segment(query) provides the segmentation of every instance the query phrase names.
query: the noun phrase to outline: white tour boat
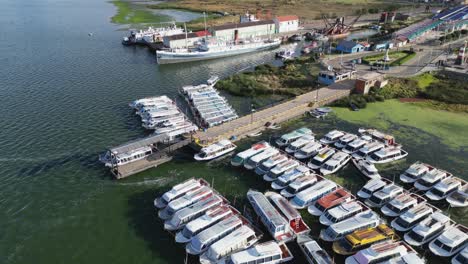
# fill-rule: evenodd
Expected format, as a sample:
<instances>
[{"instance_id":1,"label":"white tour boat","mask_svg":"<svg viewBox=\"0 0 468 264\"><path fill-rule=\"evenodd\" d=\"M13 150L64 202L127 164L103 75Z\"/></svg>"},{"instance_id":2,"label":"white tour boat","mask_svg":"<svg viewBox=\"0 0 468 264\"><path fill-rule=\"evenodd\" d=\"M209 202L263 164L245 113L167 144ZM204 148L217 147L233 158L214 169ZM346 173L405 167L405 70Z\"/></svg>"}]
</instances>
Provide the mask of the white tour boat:
<instances>
[{"instance_id":1,"label":"white tour boat","mask_svg":"<svg viewBox=\"0 0 468 264\"><path fill-rule=\"evenodd\" d=\"M151 97L144 98L140 99L138 99L130 103L129 104L130 107L134 109L139 110L143 107L149 105L155 105L164 104L173 103L172 99L164 95L163 96Z\"/></svg>"},{"instance_id":2,"label":"white tour boat","mask_svg":"<svg viewBox=\"0 0 468 264\"><path fill-rule=\"evenodd\" d=\"M258 165L267 160L273 156L277 155L279 152L279 150L275 148L271 147L256 155L249 158L244 162L244 166L245 168L250 170L255 169Z\"/></svg>"},{"instance_id":3,"label":"white tour boat","mask_svg":"<svg viewBox=\"0 0 468 264\"><path fill-rule=\"evenodd\" d=\"M348 163L351 158L351 156L350 155L340 151L338 151L328 160L322 165L320 169L320 173L323 175L327 175L332 174L336 172L342 168Z\"/></svg>"},{"instance_id":4,"label":"white tour boat","mask_svg":"<svg viewBox=\"0 0 468 264\"><path fill-rule=\"evenodd\" d=\"M233 209L227 205L222 205L212 209L207 210L203 215L187 223L183 229L177 233L176 232L175 241L178 243L186 243L190 242L192 238L204 230L216 224L222 220L228 217L234 213Z\"/></svg>"},{"instance_id":5,"label":"white tour boat","mask_svg":"<svg viewBox=\"0 0 468 264\"><path fill-rule=\"evenodd\" d=\"M352 200L354 200L354 196L352 196L352 194L346 190L342 188L340 188L322 197L316 201L311 205L308 208L308 212L312 215L316 216L320 216L327 210L340 205L340 204L348 202Z\"/></svg>"},{"instance_id":6,"label":"white tour boat","mask_svg":"<svg viewBox=\"0 0 468 264\"><path fill-rule=\"evenodd\" d=\"M205 186L210 185L203 179L197 179L191 178L183 182L172 187L169 191L165 192L162 196L157 198L154 200L154 204L156 208L161 209L167 206L168 203L184 195L188 192L193 190L199 188L204 185Z\"/></svg>"},{"instance_id":7,"label":"white tour boat","mask_svg":"<svg viewBox=\"0 0 468 264\"><path fill-rule=\"evenodd\" d=\"M136 149L131 150L127 152L117 153L113 153L109 150L106 154L99 156L99 160L104 163L106 167L120 166L133 162L143 159L147 157L153 153L153 151L152 147L148 146L144 146Z\"/></svg>"},{"instance_id":8,"label":"white tour boat","mask_svg":"<svg viewBox=\"0 0 468 264\"><path fill-rule=\"evenodd\" d=\"M239 166L243 165L244 161L253 156L271 147L267 142L260 142L252 145L251 148L248 149L244 151L238 153L231 161L231 165L234 166Z\"/></svg>"},{"instance_id":9,"label":"white tour boat","mask_svg":"<svg viewBox=\"0 0 468 264\"><path fill-rule=\"evenodd\" d=\"M365 249L361 250L355 254L346 258L345 260L345 264L368 264L372 263L391 264L397 263L400 264L423 264L426 262L420 258L417 254L413 248L403 242L399 241L398 242L392 241L385 241L372 245Z\"/></svg>"},{"instance_id":10,"label":"white tour boat","mask_svg":"<svg viewBox=\"0 0 468 264\"><path fill-rule=\"evenodd\" d=\"M290 261L293 259L293 256L286 244L282 243L278 243L274 241L269 241L263 243L257 244L248 249L235 253L228 257L225 261L218 263L221 264L241 264L256 263L273 264L277 264Z\"/></svg>"},{"instance_id":11,"label":"white tour boat","mask_svg":"<svg viewBox=\"0 0 468 264\"><path fill-rule=\"evenodd\" d=\"M278 139L275 141L276 143L279 147L283 147L288 145L299 138L305 135L313 135L312 131L310 129L303 127L305 128L301 128L294 130L295 131L283 135Z\"/></svg>"},{"instance_id":12,"label":"white tour boat","mask_svg":"<svg viewBox=\"0 0 468 264\"><path fill-rule=\"evenodd\" d=\"M396 230L401 232L405 232L413 228L419 223L431 215L436 212L440 212L441 211L428 203L421 203L410 209L402 214L397 218L396 218L391 222L391 226Z\"/></svg>"},{"instance_id":13,"label":"white tour boat","mask_svg":"<svg viewBox=\"0 0 468 264\"><path fill-rule=\"evenodd\" d=\"M244 225L244 221L238 215L234 214L224 219L220 222L204 230L198 234L193 237L190 242L185 247L187 253L193 255L198 255L204 252L214 243Z\"/></svg>"},{"instance_id":14,"label":"white tour boat","mask_svg":"<svg viewBox=\"0 0 468 264\"><path fill-rule=\"evenodd\" d=\"M274 207L263 193L253 190L249 190L247 193L247 197L254 210L261 220L264 225L275 240L279 242L285 242L294 239L294 234L291 229L289 223Z\"/></svg>"},{"instance_id":15,"label":"white tour boat","mask_svg":"<svg viewBox=\"0 0 468 264\"><path fill-rule=\"evenodd\" d=\"M199 201L213 194L213 190L207 186L201 186L200 188L187 192L182 196L172 201L164 208L158 212L158 216L163 220L169 219L178 211Z\"/></svg>"},{"instance_id":16,"label":"white tour boat","mask_svg":"<svg viewBox=\"0 0 468 264\"><path fill-rule=\"evenodd\" d=\"M453 177L452 176L452 174L446 171L439 169L434 169L434 170L426 172L423 176L414 183L414 187L419 190L422 191L426 191L431 189L438 183L447 178Z\"/></svg>"},{"instance_id":17,"label":"white tour boat","mask_svg":"<svg viewBox=\"0 0 468 264\"><path fill-rule=\"evenodd\" d=\"M306 259L309 264L334 264L335 262L334 261L325 250L321 248L319 244L309 235L301 235L297 237L297 242Z\"/></svg>"},{"instance_id":18,"label":"white tour boat","mask_svg":"<svg viewBox=\"0 0 468 264\"><path fill-rule=\"evenodd\" d=\"M340 239L346 235L358 230L376 227L381 223L381 220L377 213L376 213L371 210L362 212L340 222L331 225L324 229L320 233L320 238L325 241L331 242Z\"/></svg>"},{"instance_id":19,"label":"white tour boat","mask_svg":"<svg viewBox=\"0 0 468 264\"><path fill-rule=\"evenodd\" d=\"M377 167L376 169L375 165L364 159L354 159L353 157L352 161L354 165L362 174L368 178L373 179L380 179L381 177L379 173Z\"/></svg>"},{"instance_id":20,"label":"white tour boat","mask_svg":"<svg viewBox=\"0 0 468 264\"><path fill-rule=\"evenodd\" d=\"M194 159L198 161L202 161L211 160L222 156L235 150L237 146L232 143L231 141L227 140L221 140L217 142L206 147L202 148L200 152L194 155Z\"/></svg>"},{"instance_id":21,"label":"white tour boat","mask_svg":"<svg viewBox=\"0 0 468 264\"><path fill-rule=\"evenodd\" d=\"M432 200L437 201L445 199L449 195L454 192L460 190L461 186L466 184L466 182L461 179L454 177L452 178L448 178L444 179L435 185L432 189L428 190L425 194L428 199Z\"/></svg>"},{"instance_id":22,"label":"white tour boat","mask_svg":"<svg viewBox=\"0 0 468 264\"><path fill-rule=\"evenodd\" d=\"M468 263L468 246L465 246L465 247L462 251L452 258L451 264L464 264Z\"/></svg>"},{"instance_id":23,"label":"white tour boat","mask_svg":"<svg viewBox=\"0 0 468 264\"><path fill-rule=\"evenodd\" d=\"M267 174L263 175L263 179L270 182L275 180L281 175L287 171L295 168L299 166L299 162L295 160L291 159L277 165L268 172Z\"/></svg>"},{"instance_id":24,"label":"white tour boat","mask_svg":"<svg viewBox=\"0 0 468 264\"><path fill-rule=\"evenodd\" d=\"M392 135L386 134L375 129L365 129L361 128L358 130L360 134L364 136L368 136L373 140L381 142L387 146L395 145L396 143L394 138Z\"/></svg>"},{"instance_id":25,"label":"white tour boat","mask_svg":"<svg viewBox=\"0 0 468 264\"><path fill-rule=\"evenodd\" d=\"M300 149L306 145L315 141L315 139L313 135L304 135L298 139L294 141L286 147L285 151L290 154L292 154L296 152Z\"/></svg>"},{"instance_id":26,"label":"white tour boat","mask_svg":"<svg viewBox=\"0 0 468 264\"><path fill-rule=\"evenodd\" d=\"M288 160L289 159L287 155L280 153L277 154L271 157L267 160L263 162L255 168L255 173L258 175L263 175L265 174L277 165L282 163Z\"/></svg>"},{"instance_id":27,"label":"white tour boat","mask_svg":"<svg viewBox=\"0 0 468 264\"><path fill-rule=\"evenodd\" d=\"M285 188L292 182L298 178L305 175L309 175L310 173L310 169L302 165L300 165L295 168L286 172L279 177L273 182L272 181L271 187L275 190L281 190Z\"/></svg>"},{"instance_id":28,"label":"white tour boat","mask_svg":"<svg viewBox=\"0 0 468 264\"><path fill-rule=\"evenodd\" d=\"M292 207L288 200L279 194L274 192L266 192L265 195L272 203L275 207L284 217L289 223L289 226L296 236L302 234L306 234L310 232L310 229L305 222L304 222L300 213L298 210Z\"/></svg>"},{"instance_id":29,"label":"white tour boat","mask_svg":"<svg viewBox=\"0 0 468 264\"><path fill-rule=\"evenodd\" d=\"M282 189L280 193L285 197L287 198L291 198L301 191L306 189L310 187L316 183L317 182L319 178L324 179L322 177L315 174L311 174L306 176L302 176L298 178L289 184L286 188Z\"/></svg>"},{"instance_id":30,"label":"white tour boat","mask_svg":"<svg viewBox=\"0 0 468 264\"><path fill-rule=\"evenodd\" d=\"M435 169L433 166L421 162L417 162L413 164L406 170L400 176L400 180L405 183L413 183L416 181L427 172L431 171Z\"/></svg>"},{"instance_id":31,"label":"white tour boat","mask_svg":"<svg viewBox=\"0 0 468 264\"><path fill-rule=\"evenodd\" d=\"M367 144L368 144L371 139L369 137L365 136L363 137L361 137L354 140L345 146L342 150L344 152L348 154L352 154L356 152Z\"/></svg>"},{"instance_id":32,"label":"white tour boat","mask_svg":"<svg viewBox=\"0 0 468 264\"><path fill-rule=\"evenodd\" d=\"M329 132L326 135L320 139L320 142L324 144L333 144L339 140L339 139L345 135L345 132L337 130L333 130Z\"/></svg>"},{"instance_id":33,"label":"white tour boat","mask_svg":"<svg viewBox=\"0 0 468 264\"><path fill-rule=\"evenodd\" d=\"M207 210L212 209L218 207L223 203L223 199L217 195L212 195L193 204L176 212L172 218L165 221L164 225L164 229L171 231L182 229L187 223L195 219L204 214Z\"/></svg>"},{"instance_id":34,"label":"white tour boat","mask_svg":"<svg viewBox=\"0 0 468 264\"><path fill-rule=\"evenodd\" d=\"M354 134L348 133L344 133L346 134L339 139L339 140L334 143L334 146L339 149L343 149L344 148L349 144L358 138L358 136Z\"/></svg>"},{"instance_id":35,"label":"white tour boat","mask_svg":"<svg viewBox=\"0 0 468 264\"><path fill-rule=\"evenodd\" d=\"M308 159L309 158L316 155L318 153L324 148L326 147L325 145L318 142L312 142L302 147L301 149L294 153L294 157L300 160Z\"/></svg>"},{"instance_id":36,"label":"white tour boat","mask_svg":"<svg viewBox=\"0 0 468 264\"><path fill-rule=\"evenodd\" d=\"M223 238L211 245L207 251L200 256L200 264L212 264L221 263L225 262L225 258L231 254L236 252L241 251L255 244L259 239L253 229L247 225L243 225L243 226L229 234Z\"/></svg>"},{"instance_id":37,"label":"white tour boat","mask_svg":"<svg viewBox=\"0 0 468 264\"><path fill-rule=\"evenodd\" d=\"M399 160L405 158L408 154L409 153L405 151L399 147L391 146L390 147L386 147L378 151L373 153L365 158L370 162L379 164L386 163Z\"/></svg>"},{"instance_id":38,"label":"white tour boat","mask_svg":"<svg viewBox=\"0 0 468 264\"><path fill-rule=\"evenodd\" d=\"M308 188L296 194L296 196L290 201L293 207L301 209L308 207L308 206L325 195L338 189L338 185L332 181L326 180L322 180Z\"/></svg>"},{"instance_id":39,"label":"white tour boat","mask_svg":"<svg viewBox=\"0 0 468 264\"><path fill-rule=\"evenodd\" d=\"M382 189L386 186L392 183L392 182L384 178L379 178L381 179L372 179L367 182L358 192L357 194L360 198L367 199L371 197L373 193L374 193Z\"/></svg>"},{"instance_id":40,"label":"white tour boat","mask_svg":"<svg viewBox=\"0 0 468 264\"><path fill-rule=\"evenodd\" d=\"M401 187L397 185L393 184L389 184L380 190L376 192L374 192L370 198L366 199L365 203L370 207L377 207L379 208L383 206L389 202L394 198L399 195L403 193L404 189Z\"/></svg>"},{"instance_id":41,"label":"white tour boat","mask_svg":"<svg viewBox=\"0 0 468 264\"><path fill-rule=\"evenodd\" d=\"M381 212L385 215L391 217L396 217L400 215L421 203L425 203L426 201L427 200L417 194L404 192L394 198L384 206L381 208Z\"/></svg>"},{"instance_id":42,"label":"white tour boat","mask_svg":"<svg viewBox=\"0 0 468 264\"><path fill-rule=\"evenodd\" d=\"M371 210L367 206L362 203L358 201L352 200L353 201L346 202L340 205L325 211L325 213L320 216L319 220L321 224L328 226L337 223L354 216L362 212Z\"/></svg>"},{"instance_id":43,"label":"white tour boat","mask_svg":"<svg viewBox=\"0 0 468 264\"><path fill-rule=\"evenodd\" d=\"M330 147L325 147L316 154L313 159L310 160L307 164L308 167L312 169L316 170L320 169L321 166L336 153L336 150Z\"/></svg>"},{"instance_id":44,"label":"white tour boat","mask_svg":"<svg viewBox=\"0 0 468 264\"><path fill-rule=\"evenodd\" d=\"M156 128L154 133L158 135L159 134L164 134L178 130L183 129L190 129L191 127L191 131L195 131L199 128L195 126L190 122L188 121L185 121L169 127Z\"/></svg>"},{"instance_id":45,"label":"white tour boat","mask_svg":"<svg viewBox=\"0 0 468 264\"><path fill-rule=\"evenodd\" d=\"M455 226L451 227L446 230L433 241L429 244L429 248L432 253L438 256L447 257L451 257L460 252L468 245L468 228L460 224Z\"/></svg>"},{"instance_id":46,"label":"white tour boat","mask_svg":"<svg viewBox=\"0 0 468 264\"><path fill-rule=\"evenodd\" d=\"M464 207L468 206L468 184L463 185L458 191L456 191L448 196L446 199L446 200L450 205L452 207Z\"/></svg>"},{"instance_id":47,"label":"white tour boat","mask_svg":"<svg viewBox=\"0 0 468 264\"><path fill-rule=\"evenodd\" d=\"M443 232L447 228L455 224L449 217L445 215L440 212L436 212L429 216L431 217L425 219L419 223L408 232L404 236L404 240L411 245L416 246L421 246L431 241Z\"/></svg>"},{"instance_id":48,"label":"white tour boat","mask_svg":"<svg viewBox=\"0 0 468 264\"><path fill-rule=\"evenodd\" d=\"M368 156L376 152L385 147L386 146L382 143L378 142L370 142L366 144L357 151L352 154L352 157L356 159L364 159Z\"/></svg>"}]
</instances>

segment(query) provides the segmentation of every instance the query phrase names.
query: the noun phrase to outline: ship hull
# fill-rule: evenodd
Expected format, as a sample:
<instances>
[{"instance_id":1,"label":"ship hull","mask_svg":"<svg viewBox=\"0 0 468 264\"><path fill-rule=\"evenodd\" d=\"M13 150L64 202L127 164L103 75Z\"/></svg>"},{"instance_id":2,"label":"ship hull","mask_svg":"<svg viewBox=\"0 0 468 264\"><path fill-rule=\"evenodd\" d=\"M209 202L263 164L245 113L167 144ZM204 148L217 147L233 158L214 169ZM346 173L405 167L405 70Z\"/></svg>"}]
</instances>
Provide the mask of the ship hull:
<instances>
[{"instance_id":1,"label":"ship hull","mask_svg":"<svg viewBox=\"0 0 468 264\"><path fill-rule=\"evenodd\" d=\"M184 53L158 52L156 52L157 60L158 64L170 64L196 61L209 60L227 57L249 53L272 49L276 48L280 46L280 42L275 42L260 46L248 48L229 51L204 52Z\"/></svg>"}]
</instances>

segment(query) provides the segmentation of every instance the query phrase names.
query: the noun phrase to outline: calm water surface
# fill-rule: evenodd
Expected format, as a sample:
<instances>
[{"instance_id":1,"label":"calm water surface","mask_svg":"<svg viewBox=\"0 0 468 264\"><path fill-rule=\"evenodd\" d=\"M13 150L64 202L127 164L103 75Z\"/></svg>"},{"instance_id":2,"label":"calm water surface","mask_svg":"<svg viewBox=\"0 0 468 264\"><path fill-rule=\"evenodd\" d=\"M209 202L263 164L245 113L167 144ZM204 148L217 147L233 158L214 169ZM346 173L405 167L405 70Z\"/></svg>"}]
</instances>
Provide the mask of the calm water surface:
<instances>
[{"instance_id":1,"label":"calm water surface","mask_svg":"<svg viewBox=\"0 0 468 264\"><path fill-rule=\"evenodd\" d=\"M273 56L268 53L211 62L158 66L153 55L144 48L122 46L120 42L123 32L109 21L116 9L104 0L42 0L23 1L5 0L0 11L0 79L0 189L0 263L182 263L185 258L184 250L173 242L173 238L163 231L152 205L154 197L175 182L191 177L204 177L212 182L219 191L241 208L248 188L266 189L267 185L250 173L229 167L226 160L206 164L192 162L190 150L182 151L173 162L122 181L113 181L109 174L97 161L97 155L107 148L144 135L139 123L126 104L133 99L151 95L166 94L175 98L177 89L183 85L202 82L214 73L224 77L255 64L271 61ZM455 153L428 136L424 143L402 134L402 144L414 144L409 148L411 159L397 166L405 167L414 160L421 159L447 168L463 174L468 168L466 162L460 162L460 153ZM296 126L307 124L319 135L336 126L345 129L357 129L342 121L331 119L325 122L306 120ZM356 189L365 181L349 166L338 177L353 179L350 186ZM244 112L250 101L232 97L235 107ZM457 213L457 217L466 222L466 218Z\"/></svg>"}]
</instances>

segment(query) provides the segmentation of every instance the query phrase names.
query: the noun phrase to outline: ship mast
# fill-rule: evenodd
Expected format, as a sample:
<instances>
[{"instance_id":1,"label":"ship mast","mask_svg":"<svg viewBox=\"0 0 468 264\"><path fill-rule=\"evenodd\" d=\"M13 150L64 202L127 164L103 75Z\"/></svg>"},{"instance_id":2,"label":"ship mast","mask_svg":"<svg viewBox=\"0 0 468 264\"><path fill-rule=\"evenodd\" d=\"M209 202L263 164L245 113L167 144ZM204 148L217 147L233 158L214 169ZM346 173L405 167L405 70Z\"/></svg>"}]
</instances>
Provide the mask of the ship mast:
<instances>
[{"instance_id":1,"label":"ship mast","mask_svg":"<svg viewBox=\"0 0 468 264\"><path fill-rule=\"evenodd\" d=\"M185 42L186 48L188 51L188 42L187 37L188 39L187 30L186 24L184 21L184 25L185 37Z\"/></svg>"}]
</instances>

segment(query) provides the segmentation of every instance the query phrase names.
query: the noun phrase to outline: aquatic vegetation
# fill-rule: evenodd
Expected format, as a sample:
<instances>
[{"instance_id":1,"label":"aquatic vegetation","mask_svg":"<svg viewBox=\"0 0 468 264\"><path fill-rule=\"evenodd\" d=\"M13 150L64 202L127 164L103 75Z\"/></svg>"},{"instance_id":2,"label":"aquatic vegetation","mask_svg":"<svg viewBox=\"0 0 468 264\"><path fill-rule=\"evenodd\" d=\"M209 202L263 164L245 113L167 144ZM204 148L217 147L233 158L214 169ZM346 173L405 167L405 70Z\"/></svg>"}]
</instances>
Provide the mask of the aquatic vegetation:
<instances>
[{"instance_id":1,"label":"aquatic vegetation","mask_svg":"<svg viewBox=\"0 0 468 264\"><path fill-rule=\"evenodd\" d=\"M111 1L117 8L117 13L111 19L111 23L124 24L128 24L151 23L155 23L167 21L170 21L170 18L167 16L154 14L149 11L144 9L144 7L138 6L128 1L120 0Z\"/></svg>"},{"instance_id":2,"label":"aquatic vegetation","mask_svg":"<svg viewBox=\"0 0 468 264\"><path fill-rule=\"evenodd\" d=\"M414 127L437 137L445 144L455 149L466 148L468 144L468 134L463 132L468 130L468 116L463 114L424 108L412 104L402 103L396 100L386 100L388 101L368 104L367 108L357 112L344 108L334 108L336 114L339 118L349 122L383 129L387 129L391 123Z\"/></svg>"}]
</instances>

